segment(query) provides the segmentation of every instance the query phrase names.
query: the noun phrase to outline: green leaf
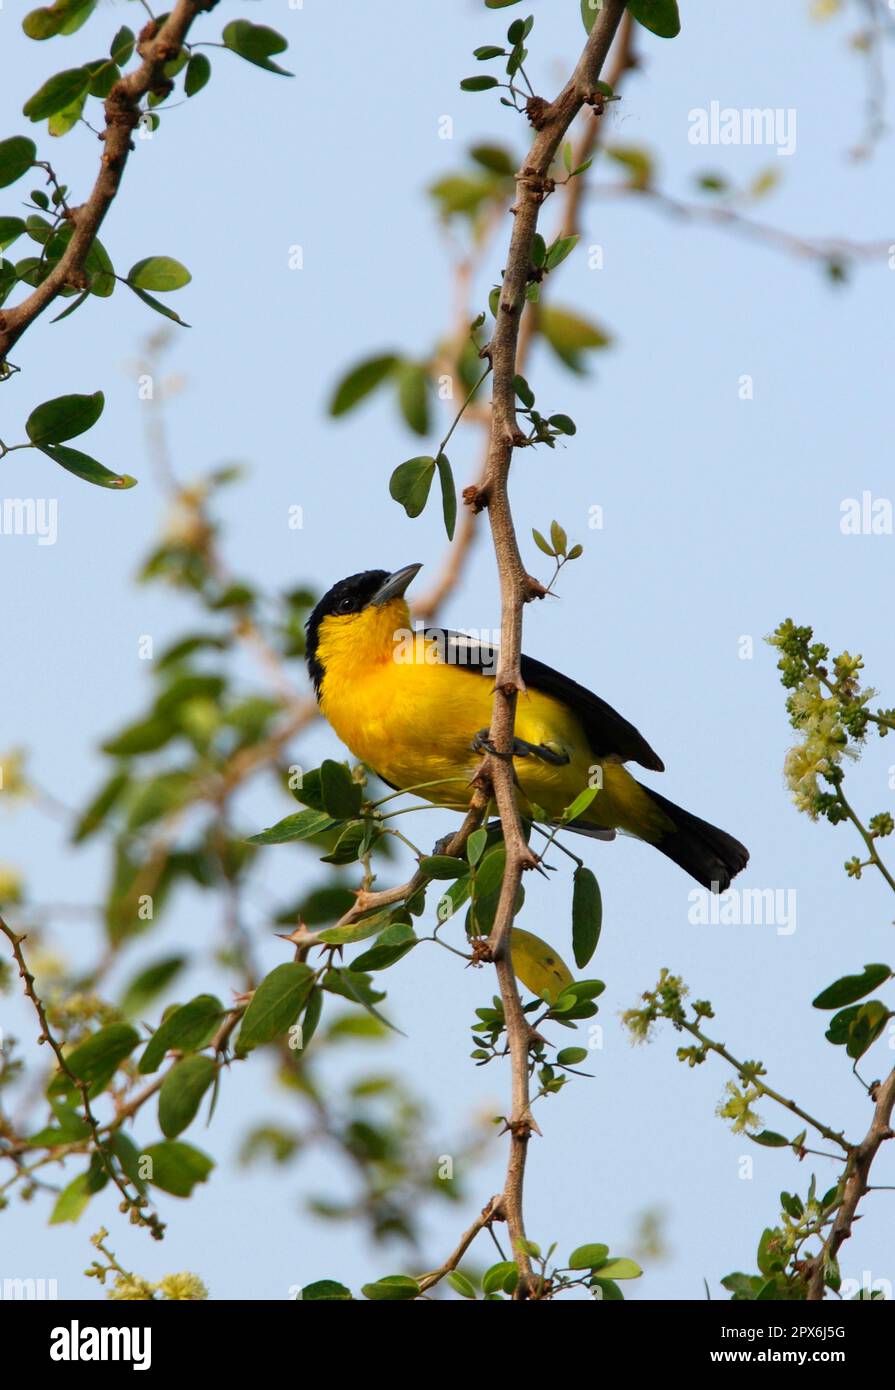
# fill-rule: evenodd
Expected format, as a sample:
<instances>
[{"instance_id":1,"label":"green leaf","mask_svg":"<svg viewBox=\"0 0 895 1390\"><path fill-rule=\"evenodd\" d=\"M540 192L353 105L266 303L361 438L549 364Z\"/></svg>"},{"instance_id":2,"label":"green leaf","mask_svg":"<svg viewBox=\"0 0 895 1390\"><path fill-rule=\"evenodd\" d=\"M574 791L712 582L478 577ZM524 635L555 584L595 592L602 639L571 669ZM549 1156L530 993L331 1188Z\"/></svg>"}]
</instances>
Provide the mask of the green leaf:
<instances>
[{"instance_id":1,"label":"green leaf","mask_svg":"<svg viewBox=\"0 0 895 1390\"><path fill-rule=\"evenodd\" d=\"M60 138L67 134L77 123L81 118L86 100L87 92L83 92L72 101L69 105L54 113L48 120L48 132L51 137Z\"/></svg>"},{"instance_id":2,"label":"green leaf","mask_svg":"<svg viewBox=\"0 0 895 1390\"><path fill-rule=\"evenodd\" d=\"M408 924L399 922L392 925L384 931L373 946L352 962L351 970L355 972L371 972L389 968L415 947L418 942L416 934Z\"/></svg>"},{"instance_id":3,"label":"green leaf","mask_svg":"<svg viewBox=\"0 0 895 1390\"><path fill-rule=\"evenodd\" d=\"M553 428L563 434L571 436L577 432L577 427L570 417L564 414L556 414L549 417L548 423Z\"/></svg>"},{"instance_id":4,"label":"green leaf","mask_svg":"<svg viewBox=\"0 0 895 1390\"><path fill-rule=\"evenodd\" d=\"M607 347L610 341L608 335L595 325L572 311L555 305L544 305L541 309L538 321L539 330L556 355L571 369L579 372L583 370L582 355L585 351Z\"/></svg>"},{"instance_id":5,"label":"green leaf","mask_svg":"<svg viewBox=\"0 0 895 1390\"><path fill-rule=\"evenodd\" d=\"M515 1289L518 1279L518 1270L516 1264L512 1261L499 1261L487 1269L482 1278L482 1288L484 1293L511 1292Z\"/></svg>"},{"instance_id":6,"label":"green leaf","mask_svg":"<svg viewBox=\"0 0 895 1390\"><path fill-rule=\"evenodd\" d=\"M22 218L11 216L0 217L0 250L4 249L10 245L25 232L26 224Z\"/></svg>"},{"instance_id":7,"label":"green leaf","mask_svg":"<svg viewBox=\"0 0 895 1390\"><path fill-rule=\"evenodd\" d=\"M624 1301L624 1295L618 1285L612 1280L604 1280L596 1275L590 1280L590 1288L601 1290L601 1297L602 1301Z\"/></svg>"},{"instance_id":8,"label":"green leaf","mask_svg":"<svg viewBox=\"0 0 895 1390\"><path fill-rule=\"evenodd\" d=\"M573 1251L569 1258L568 1267L575 1270L594 1269L605 1261L609 1253L609 1247L604 1244L594 1243L580 1246Z\"/></svg>"},{"instance_id":9,"label":"green leaf","mask_svg":"<svg viewBox=\"0 0 895 1390\"><path fill-rule=\"evenodd\" d=\"M803 1204L798 1196L784 1191L780 1195L781 1207L792 1219L798 1221L804 1213L804 1208Z\"/></svg>"},{"instance_id":10,"label":"green leaf","mask_svg":"<svg viewBox=\"0 0 895 1390\"><path fill-rule=\"evenodd\" d=\"M149 1159L151 1176L147 1179L157 1187L175 1196L188 1197L198 1183L206 1181L214 1165L213 1160L201 1151L186 1143L176 1140L167 1140L147 1147L143 1152L142 1158Z\"/></svg>"},{"instance_id":11,"label":"green leaf","mask_svg":"<svg viewBox=\"0 0 895 1390\"><path fill-rule=\"evenodd\" d=\"M148 1043L138 1064L139 1073L146 1075L156 1071L169 1050L194 1051L208 1044L225 1012L223 1006L216 996L201 993L186 1004L174 1008L166 1016Z\"/></svg>"},{"instance_id":12,"label":"green leaf","mask_svg":"<svg viewBox=\"0 0 895 1390\"><path fill-rule=\"evenodd\" d=\"M452 470L447 456L440 452L436 459L442 496L443 517L446 531L449 541L453 539L457 513L457 503L456 492Z\"/></svg>"},{"instance_id":13,"label":"green leaf","mask_svg":"<svg viewBox=\"0 0 895 1390\"><path fill-rule=\"evenodd\" d=\"M549 1004L555 1004L563 990L574 981L564 962L551 945L533 934L514 927L511 936L513 971L517 978L534 994Z\"/></svg>"},{"instance_id":14,"label":"green leaf","mask_svg":"<svg viewBox=\"0 0 895 1390\"><path fill-rule=\"evenodd\" d=\"M399 358L392 354L383 354L363 361L350 370L338 383L329 406L331 416L338 417L348 412L390 376L399 365Z\"/></svg>"},{"instance_id":15,"label":"green leaf","mask_svg":"<svg viewBox=\"0 0 895 1390\"><path fill-rule=\"evenodd\" d=\"M588 1055L587 1049L579 1047L569 1047L559 1051L556 1057L557 1064L564 1066L575 1066L586 1060Z\"/></svg>"},{"instance_id":16,"label":"green leaf","mask_svg":"<svg viewBox=\"0 0 895 1390\"><path fill-rule=\"evenodd\" d=\"M856 1004L841 1010L834 1015L825 1034L826 1039L834 1045L843 1046L849 1042L850 1027L861 1008L860 1004Z\"/></svg>"},{"instance_id":17,"label":"green leaf","mask_svg":"<svg viewBox=\"0 0 895 1390\"><path fill-rule=\"evenodd\" d=\"M76 1141L89 1137L92 1132L91 1127L82 1114L74 1108L55 1100L51 1106L57 1124L49 1126L30 1136L27 1142L34 1146L49 1146Z\"/></svg>"},{"instance_id":18,"label":"green leaf","mask_svg":"<svg viewBox=\"0 0 895 1390\"><path fill-rule=\"evenodd\" d=\"M568 547L567 535L563 527L555 520L551 521L550 537L554 553L564 556Z\"/></svg>"},{"instance_id":19,"label":"green leaf","mask_svg":"<svg viewBox=\"0 0 895 1390\"><path fill-rule=\"evenodd\" d=\"M321 797L325 811L335 820L346 820L355 817L360 809L362 798L362 790L359 784L354 781L346 765L328 759L323 762L320 769L321 787Z\"/></svg>"},{"instance_id":20,"label":"green leaf","mask_svg":"<svg viewBox=\"0 0 895 1390\"><path fill-rule=\"evenodd\" d=\"M474 883L474 909L477 934L487 935L490 930L499 900L506 861L506 853L503 844L497 844L487 851L476 868Z\"/></svg>"},{"instance_id":21,"label":"green leaf","mask_svg":"<svg viewBox=\"0 0 895 1390\"><path fill-rule=\"evenodd\" d=\"M662 38L674 38L680 33L681 25L677 0L628 0L627 8L634 18L645 28Z\"/></svg>"},{"instance_id":22,"label":"green leaf","mask_svg":"<svg viewBox=\"0 0 895 1390\"><path fill-rule=\"evenodd\" d=\"M273 826L249 838L247 843L258 844L276 844L309 838L331 828L335 823L326 812L307 810L290 815Z\"/></svg>"},{"instance_id":23,"label":"green leaf","mask_svg":"<svg viewBox=\"0 0 895 1390\"><path fill-rule=\"evenodd\" d=\"M628 186L637 190L645 190L650 184L654 175L653 160L648 150L638 146L616 145L606 148L607 156L628 170Z\"/></svg>"},{"instance_id":24,"label":"green leaf","mask_svg":"<svg viewBox=\"0 0 895 1390\"><path fill-rule=\"evenodd\" d=\"M125 1023L112 1023L87 1038L66 1056L66 1066L72 1074L89 1085L92 1091L101 1091L114 1074L120 1064L139 1044L140 1038L136 1029Z\"/></svg>"},{"instance_id":25,"label":"green leaf","mask_svg":"<svg viewBox=\"0 0 895 1390\"><path fill-rule=\"evenodd\" d=\"M596 19L597 15L602 7L602 0L581 0L580 6L582 19L584 26L588 33L590 32Z\"/></svg>"},{"instance_id":26,"label":"green leaf","mask_svg":"<svg viewBox=\"0 0 895 1390\"><path fill-rule=\"evenodd\" d=\"M268 27L254 24L247 20L233 20L225 26L222 37L224 45L246 60L266 70L282 75L294 75L270 60L272 55L284 52L288 48L287 40L276 31Z\"/></svg>"},{"instance_id":27,"label":"green leaf","mask_svg":"<svg viewBox=\"0 0 895 1390\"><path fill-rule=\"evenodd\" d=\"M40 447L61 442L77 436L89 429L101 416L104 406L104 395L100 390L90 395L71 394L58 397L45 402L32 411L26 422L26 432L32 443Z\"/></svg>"},{"instance_id":28,"label":"green leaf","mask_svg":"<svg viewBox=\"0 0 895 1390\"><path fill-rule=\"evenodd\" d=\"M179 1060L166 1074L159 1096L158 1115L160 1127L166 1138L173 1139L186 1129L194 1118L205 1093L213 1082L217 1073L216 1064L210 1056L196 1055Z\"/></svg>"},{"instance_id":29,"label":"green leaf","mask_svg":"<svg viewBox=\"0 0 895 1390\"><path fill-rule=\"evenodd\" d=\"M475 1287L470 1279L459 1270L453 1270L447 1277L448 1283L463 1297L469 1299L475 1299L477 1295Z\"/></svg>"},{"instance_id":30,"label":"green leaf","mask_svg":"<svg viewBox=\"0 0 895 1390\"><path fill-rule=\"evenodd\" d=\"M120 490L124 490L135 487L137 480L129 475L121 475L113 473L92 457L65 445L55 445L39 446L43 452L63 468L84 480L98 486Z\"/></svg>"},{"instance_id":31,"label":"green leaf","mask_svg":"<svg viewBox=\"0 0 895 1390\"><path fill-rule=\"evenodd\" d=\"M391 913L389 908L378 910L368 917L349 924L323 929L319 934L319 940L327 944L336 945L353 944L378 934L389 925Z\"/></svg>"},{"instance_id":32,"label":"green leaf","mask_svg":"<svg viewBox=\"0 0 895 1390\"><path fill-rule=\"evenodd\" d=\"M385 1277L373 1283L362 1286L362 1292L366 1298L372 1301L405 1301L416 1298L421 1292L418 1282L407 1276L397 1275Z\"/></svg>"},{"instance_id":33,"label":"green leaf","mask_svg":"<svg viewBox=\"0 0 895 1390\"><path fill-rule=\"evenodd\" d=\"M494 76L481 74L465 78L460 83L461 89L465 91L476 92L492 89L499 85L499 79Z\"/></svg>"},{"instance_id":34,"label":"green leaf","mask_svg":"<svg viewBox=\"0 0 895 1390\"><path fill-rule=\"evenodd\" d=\"M452 880L465 876L469 871L469 864L461 858L446 855L423 856L420 862L420 869L430 878L440 880Z\"/></svg>"},{"instance_id":35,"label":"green leaf","mask_svg":"<svg viewBox=\"0 0 895 1390\"><path fill-rule=\"evenodd\" d=\"M128 285L132 290L144 303L155 311L184 327L191 327L176 312L156 299L146 291L134 285Z\"/></svg>"},{"instance_id":36,"label":"green leaf","mask_svg":"<svg viewBox=\"0 0 895 1390\"><path fill-rule=\"evenodd\" d=\"M588 787L583 790L563 812L562 819L568 824L580 819L599 793L600 787Z\"/></svg>"},{"instance_id":37,"label":"green leaf","mask_svg":"<svg viewBox=\"0 0 895 1390\"><path fill-rule=\"evenodd\" d=\"M121 74L117 65L110 59L94 67L88 89L88 95L101 100L105 100L115 83L120 80ZM70 124L74 124L80 113L85 99L83 95L76 99L66 111L75 111ZM56 117L51 118L50 129L51 134L56 133L53 129L53 122L63 113L57 113Z\"/></svg>"},{"instance_id":38,"label":"green leaf","mask_svg":"<svg viewBox=\"0 0 895 1390\"><path fill-rule=\"evenodd\" d=\"M526 409L531 409L535 403L535 396L526 379L520 375L516 375L513 380L513 385L515 393Z\"/></svg>"},{"instance_id":39,"label":"green leaf","mask_svg":"<svg viewBox=\"0 0 895 1390\"><path fill-rule=\"evenodd\" d=\"M391 475L389 489L392 498L403 505L408 517L414 518L420 515L426 504L436 468L436 459L426 456L421 456L406 461L398 466Z\"/></svg>"},{"instance_id":40,"label":"green leaf","mask_svg":"<svg viewBox=\"0 0 895 1390\"><path fill-rule=\"evenodd\" d=\"M472 889L472 877L468 876L454 881L442 896L437 905L437 918L439 922L444 922L450 917L470 898Z\"/></svg>"},{"instance_id":41,"label":"green leaf","mask_svg":"<svg viewBox=\"0 0 895 1390\"><path fill-rule=\"evenodd\" d=\"M321 856L321 862L342 865L356 862L370 848L376 831L375 823L362 820L355 820L348 823L340 832L334 849L328 854Z\"/></svg>"},{"instance_id":42,"label":"green leaf","mask_svg":"<svg viewBox=\"0 0 895 1390\"><path fill-rule=\"evenodd\" d=\"M33 166L36 156L36 147L34 141L24 136L14 136L0 142L0 187L5 187L16 181Z\"/></svg>"},{"instance_id":43,"label":"green leaf","mask_svg":"<svg viewBox=\"0 0 895 1390\"><path fill-rule=\"evenodd\" d=\"M813 1001L813 1007L820 1009L838 1009L863 997L891 978L893 973L888 964L866 964L862 974L842 977L822 991Z\"/></svg>"},{"instance_id":44,"label":"green leaf","mask_svg":"<svg viewBox=\"0 0 895 1390\"><path fill-rule=\"evenodd\" d=\"M75 1178L63 1189L57 1198L49 1219L50 1225L77 1221L85 1210L95 1189L91 1184L91 1174L89 1170Z\"/></svg>"},{"instance_id":45,"label":"green leaf","mask_svg":"<svg viewBox=\"0 0 895 1390\"><path fill-rule=\"evenodd\" d=\"M305 1286L302 1290L301 1301L347 1301L352 1299L351 1291L339 1282L327 1279L323 1279Z\"/></svg>"},{"instance_id":46,"label":"green leaf","mask_svg":"<svg viewBox=\"0 0 895 1390\"><path fill-rule=\"evenodd\" d=\"M593 956L599 940L602 921L602 903L598 881L590 869L583 867L577 867L573 879L573 904L572 908L573 930L573 954L577 966L582 969Z\"/></svg>"},{"instance_id":47,"label":"green leaf","mask_svg":"<svg viewBox=\"0 0 895 1390\"><path fill-rule=\"evenodd\" d=\"M466 845L466 854L468 862L472 867L477 865L487 845L488 833L486 827L481 827L470 834Z\"/></svg>"},{"instance_id":48,"label":"green leaf","mask_svg":"<svg viewBox=\"0 0 895 1390\"><path fill-rule=\"evenodd\" d=\"M135 43L135 36L132 30L126 26L122 26L116 33L110 45L109 52L111 58L116 65L123 66L129 62L133 54Z\"/></svg>"},{"instance_id":49,"label":"green leaf","mask_svg":"<svg viewBox=\"0 0 895 1390\"><path fill-rule=\"evenodd\" d=\"M209 81L211 74L211 63L205 55L200 53L194 53L188 62L184 82L184 88L187 97L191 97L198 93Z\"/></svg>"},{"instance_id":50,"label":"green leaf","mask_svg":"<svg viewBox=\"0 0 895 1390\"><path fill-rule=\"evenodd\" d=\"M480 144L471 148L469 152L472 159L490 172L506 178L514 176L516 164L510 153L502 147L488 144Z\"/></svg>"},{"instance_id":51,"label":"green leaf","mask_svg":"<svg viewBox=\"0 0 895 1390\"><path fill-rule=\"evenodd\" d=\"M129 1016L139 1013L160 994L161 994L181 971L186 963L188 957L181 955L166 956L141 970L131 979L124 992L120 1005L122 1012Z\"/></svg>"},{"instance_id":52,"label":"green leaf","mask_svg":"<svg viewBox=\"0 0 895 1390\"><path fill-rule=\"evenodd\" d=\"M428 433L430 425L429 398L429 378L426 369L417 363L404 362L397 368L397 386L399 403L402 415L409 428L417 434L423 436Z\"/></svg>"},{"instance_id":53,"label":"green leaf","mask_svg":"<svg viewBox=\"0 0 895 1390\"><path fill-rule=\"evenodd\" d=\"M641 1277L643 1272L640 1266L634 1261L628 1258L614 1258L609 1260L604 1264L600 1265L596 1271L601 1279L624 1280Z\"/></svg>"},{"instance_id":54,"label":"green leaf","mask_svg":"<svg viewBox=\"0 0 895 1390\"><path fill-rule=\"evenodd\" d=\"M505 49L499 46L489 45L485 45L477 48L473 51L473 56L480 61L486 61L505 54Z\"/></svg>"},{"instance_id":55,"label":"green leaf","mask_svg":"<svg viewBox=\"0 0 895 1390\"><path fill-rule=\"evenodd\" d=\"M788 1147L791 1143L786 1137L776 1132L763 1129L760 1133L753 1134L746 1131L747 1135L754 1143L767 1147Z\"/></svg>"},{"instance_id":56,"label":"green leaf","mask_svg":"<svg viewBox=\"0 0 895 1390\"><path fill-rule=\"evenodd\" d=\"M90 79L90 71L87 67L65 70L54 75L28 99L23 108L23 113L35 122L45 119L69 106L87 89Z\"/></svg>"},{"instance_id":57,"label":"green leaf","mask_svg":"<svg viewBox=\"0 0 895 1390\"><path fill-rule=\"evenodd\" d=\"M98 0L55 0L54 4L31 11L22 22L23 32L30 38L36 40L45 40L58 34L71 34L83 24L95 6Z\"/></svg>"},{"instance_id":58,"label":"green leaf","mask_svg":"<svg viewBox=\"0 0 895 1390\"><path fill-rule=\"evenodd\" d=\"M50 320L51 323L59 322L77 310L89 297L90 290L85 290L72 301L67 308Z\"/></svg>"},{"instance_id":59,"label":"green leaf","mask_svg":"<svg viewBox=\"0 0 895 1390\"><path fill-rule=\"evenodd\" d=\"M174 258L166 256L153 256L142 259L132 266L126 278L130 287L157 292L171 292L189 283L191 279L191 275L187 268Z\"/></svg>"},{"instance_id":60,"label":"green leaf","mask_svg":"<svg viewBox=\"0 0 895 1390\"><path fill-rule=\"evenodd\" d=\"M545 263L546 269L551 270L558 266L572 251L580 239L579 234L557 239L547 250Z\"/></svg>"},{"instance_id":61,"label":"green leaf","mask_svg":"<svg viewBox=\"0 0 895 1390\"><path fill-rule=\"evenodd\" d=\"M553 548L538 529L532 528L532 536L538 549L552 558L555 558L555 552Z\"/></svg>"},{"instance_id":62,"label":"green leaf","mask_svg":"<svg viewBox=\"0 0 895 1390\"><path fill-rule=\"evenodd\" d=\"M85 260L85 270L88 274L90 292L99 297L109 297L113 293L116 281L114 267L107 251L99 239L95 238Z\"/></svg>"},{"instance_id":63,"label":"green leaf","mask_svg":"<svg viewBox=\"0 0 895 1390\"><path fill-rule=\"evenodd\" d=\"M296 1021L313 985L315 975L305 963L292 961L277 966L261 982L255 992L243 1018L236 1046L237 1055L244 1056L256 1046L267 1043L286 1032Z\"/></svg>"},{"instance_id":64,"label":"green leaf","mask_svg":"<svg viewBox=\"0 0 895 1390\"><path fill-rule=\"evenodd\" d=\"M849 1028L849 1036L846 1050L848 1056L854 1060L860 1059L882 1032L892 1014L880 1000L871 1000L861 1006Z\"/></svg>"}]
</instances>

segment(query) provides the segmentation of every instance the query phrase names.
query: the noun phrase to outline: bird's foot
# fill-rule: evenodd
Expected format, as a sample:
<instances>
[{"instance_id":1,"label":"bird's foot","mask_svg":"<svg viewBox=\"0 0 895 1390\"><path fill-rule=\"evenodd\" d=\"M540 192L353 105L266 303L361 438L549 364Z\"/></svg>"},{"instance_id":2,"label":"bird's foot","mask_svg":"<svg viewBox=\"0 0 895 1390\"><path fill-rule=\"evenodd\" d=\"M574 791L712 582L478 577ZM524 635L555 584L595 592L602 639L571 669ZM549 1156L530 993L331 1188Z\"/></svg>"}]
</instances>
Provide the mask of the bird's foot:
<instances>
[{"instance_id":1,"label":"bird's foot","mask_svg":"<svg viewBox=\"0 0 895 1390\"><path fill-rule=\"evenodd\" d=\"M491 742L489 729L482 729L475 734L471 746L474 752L484 753L507 760L516 758L533 757L555 766L565 766L571 761L568 753L554 745L542 744L535 745L518 737L514 738L511 753L499 753Z\"/></svg>"}]
</instances>

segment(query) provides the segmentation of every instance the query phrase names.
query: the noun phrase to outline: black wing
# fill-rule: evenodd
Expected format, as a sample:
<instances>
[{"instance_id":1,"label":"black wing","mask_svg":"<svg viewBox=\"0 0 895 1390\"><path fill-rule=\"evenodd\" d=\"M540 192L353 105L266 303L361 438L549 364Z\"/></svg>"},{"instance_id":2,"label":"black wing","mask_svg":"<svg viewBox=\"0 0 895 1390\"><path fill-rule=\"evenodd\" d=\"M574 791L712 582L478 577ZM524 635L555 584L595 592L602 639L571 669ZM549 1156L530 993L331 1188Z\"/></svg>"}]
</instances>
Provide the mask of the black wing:
<instances>
[{"instance_id":1,"label":"black wing","mask_svg":"<svg viewBox=\"0 0 895 1390\"><path fill-rule=\"evenodd\" d=\"M664 771L664 764L637 729L607 703L573 680L535 659L523 655L521 659L521 675L526 686L557 699L569 707L582 723L593 753L598 757L615 756L624 761L634 761L652 771ZM464 634L443 629L426 627L426 634L439 643L448 663L494 678L497 669L498 649Z\"/></svg>"}]
</instances>

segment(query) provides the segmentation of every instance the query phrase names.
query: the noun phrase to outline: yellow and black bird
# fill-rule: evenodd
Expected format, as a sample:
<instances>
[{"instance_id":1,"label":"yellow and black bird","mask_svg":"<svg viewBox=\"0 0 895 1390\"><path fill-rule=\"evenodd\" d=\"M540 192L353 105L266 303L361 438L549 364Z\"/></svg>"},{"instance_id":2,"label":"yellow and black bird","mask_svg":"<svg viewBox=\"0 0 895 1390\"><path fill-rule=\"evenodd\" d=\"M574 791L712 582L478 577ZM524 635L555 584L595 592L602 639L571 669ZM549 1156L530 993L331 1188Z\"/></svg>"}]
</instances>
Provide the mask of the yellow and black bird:
<instances>
[{"instance_id":1,"label":"yellow and black bird","mask_svg":"<svg viewBox=\"0 0 895 1390\"><path fill-rule=\"evenodd\" d=\"M415 788L431 803L465 810L470 798L469 784L488 741L497 650L462 634L434 628L413 632L405 592L421 566L410 565L396 571L372 570L353 575L334 585L316 606L307 623L307 662L323 715L352 753L394 789ZM618 829L655 846L705 887L722 892L748 861L748 850L734 838L639 784L623 765L630 760L659 773L665 766L640 733L601 698L539 661L522 656L521 673L527 691L518 698L513 759L522 810L550 823L588 786L601 786L587 810L567 828L597 838L612 839Z\"/></svg>"}]
</instances>

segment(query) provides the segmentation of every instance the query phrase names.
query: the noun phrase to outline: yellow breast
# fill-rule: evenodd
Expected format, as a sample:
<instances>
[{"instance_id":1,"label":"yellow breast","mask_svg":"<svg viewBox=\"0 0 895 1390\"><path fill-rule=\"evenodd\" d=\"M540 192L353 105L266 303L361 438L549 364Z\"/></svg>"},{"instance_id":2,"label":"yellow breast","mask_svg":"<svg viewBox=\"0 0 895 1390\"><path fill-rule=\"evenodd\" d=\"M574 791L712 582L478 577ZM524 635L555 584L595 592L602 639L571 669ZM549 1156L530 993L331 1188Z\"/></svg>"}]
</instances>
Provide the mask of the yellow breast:
<instances>
[{"instance_id":1,"label":"yellow breast","mask_svg":"<svg viewBox=\"0 0 895 1390\"><path fill-rule=\"evenodd\" d=\"M401 601L366 610L349 621L327 620L321 630L317 654L325 671L319 691L322 713L351 752L393 786L405 789L431 782L419 795L437 804L462 808L470 801L469 783L482 757L472 749L473 737L492 722L493 680L452 660L434 640L412 632L406 604ZM587 786L602 778L603 786L587 818L602 827L627 827L634 817L640 825L645 795L621 765L598 763L578 718L559 701L534 689L518 697L515 735L533 745L546 744L568 756L567 764L557 765L530 756L513 760L522 796L556 817Z\"/></svg>"}]
</instances>

